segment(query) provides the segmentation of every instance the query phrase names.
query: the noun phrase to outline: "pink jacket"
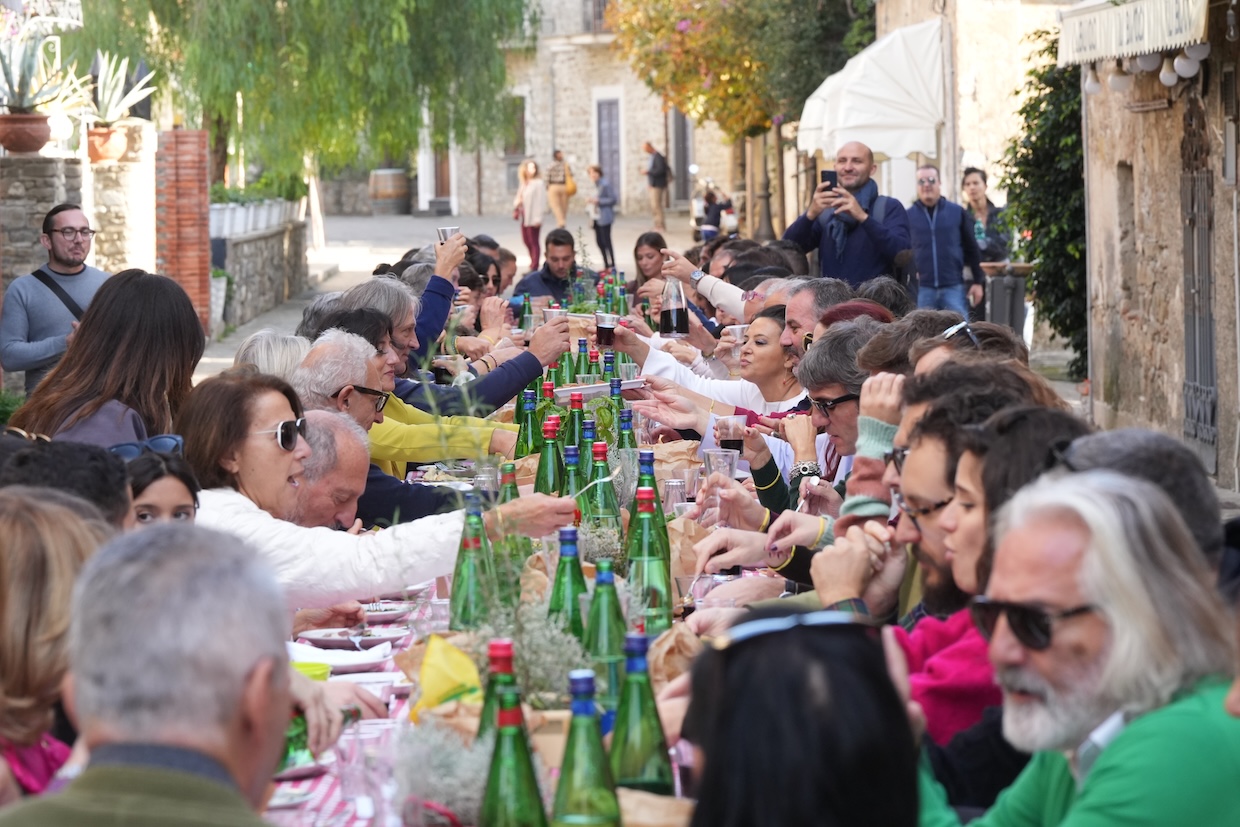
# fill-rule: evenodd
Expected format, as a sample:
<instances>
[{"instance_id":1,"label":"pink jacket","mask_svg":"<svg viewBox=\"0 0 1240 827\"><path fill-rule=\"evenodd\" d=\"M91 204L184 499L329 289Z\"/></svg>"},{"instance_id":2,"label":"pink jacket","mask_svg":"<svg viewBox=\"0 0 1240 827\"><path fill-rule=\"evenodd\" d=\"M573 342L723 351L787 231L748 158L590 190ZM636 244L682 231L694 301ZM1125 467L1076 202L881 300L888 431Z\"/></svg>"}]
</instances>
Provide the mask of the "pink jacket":
<instances>
[{"instance_id":1,"label":"pink jacket","mask_svg":"<svg viewBox=\"0 0 1240 827\"><path fill-rule=\"evenodd\" d=\"M984 709L1002 703L1000 690L995 683L986 643L972 622L968 609L964 609L943 620L930 617L921 619L911 633L896 627L897 638L908 660L912 698L921 704L926 714L928 735L937 743L945 744L958 732L968 728L980 720Z\"/></svg>"},{"instance_id":2,"label":"pink jacket","mask_svg":"<svg viewBox=\"0 0 1240 827\"><path fill-rule=\"evenodd\" d=\"M7 763L13 775L25 794L30 795L42 794L47 788L60 768L69 758L71 751L68 746L51 736L44 734L37 743L27 746L16 746L6 741L0 741L0 758Z\"/></svg>"}]
</instances>

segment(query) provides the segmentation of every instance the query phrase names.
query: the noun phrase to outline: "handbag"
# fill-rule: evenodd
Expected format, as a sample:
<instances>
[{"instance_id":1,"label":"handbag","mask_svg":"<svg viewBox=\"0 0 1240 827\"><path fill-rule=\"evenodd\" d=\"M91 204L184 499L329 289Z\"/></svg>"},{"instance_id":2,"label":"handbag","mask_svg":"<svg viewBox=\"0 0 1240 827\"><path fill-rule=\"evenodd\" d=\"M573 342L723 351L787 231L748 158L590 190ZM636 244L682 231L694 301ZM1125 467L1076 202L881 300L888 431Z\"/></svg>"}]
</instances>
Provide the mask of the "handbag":
<instances>
[{"instance_id":1,"label":"handbag","mask_svg":"<svg viewBox=\"0 0 1240 827\"><path fill-rule=\"evenodd\" d=\"M565 165L565 184L567 196L571 198L577 194L577 186L572 174L571 168Z\"/></svg>"},{"instance_id":2,"label":"handbag","mask_svg":"<svg viewBox=\"0 0 1240 827\"><path fill-rule=\"evenodd\" d=\"M515 221L521 222L523 219L523 206L519 204L514 207L512 216Z\"/></svg>"}]
</instances>

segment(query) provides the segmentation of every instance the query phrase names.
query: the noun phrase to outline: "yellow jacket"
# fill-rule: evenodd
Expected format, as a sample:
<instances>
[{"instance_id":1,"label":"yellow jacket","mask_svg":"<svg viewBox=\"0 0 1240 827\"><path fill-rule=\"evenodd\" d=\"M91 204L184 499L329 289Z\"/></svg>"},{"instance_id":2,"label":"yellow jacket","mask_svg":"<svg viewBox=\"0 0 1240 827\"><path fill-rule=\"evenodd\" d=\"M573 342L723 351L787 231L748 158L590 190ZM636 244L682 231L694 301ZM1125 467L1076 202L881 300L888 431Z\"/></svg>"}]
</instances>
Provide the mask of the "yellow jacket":
<instances>
[{"instance_id":1,"label":"yellow jacket","mask_svg":"<svg viewBox=\"0 0 1240 827\"><path fill-rule=\"evenodd\" d=\"M405 463L422 463L448 459L477 459L487 454L493 430L518 431L518 426L467 416L440 417L417 408L392 395L384 409L384 421L373 426L369 432L371 458L384 472L402 479L406 475Z\"/></svg>"}]
</instances>

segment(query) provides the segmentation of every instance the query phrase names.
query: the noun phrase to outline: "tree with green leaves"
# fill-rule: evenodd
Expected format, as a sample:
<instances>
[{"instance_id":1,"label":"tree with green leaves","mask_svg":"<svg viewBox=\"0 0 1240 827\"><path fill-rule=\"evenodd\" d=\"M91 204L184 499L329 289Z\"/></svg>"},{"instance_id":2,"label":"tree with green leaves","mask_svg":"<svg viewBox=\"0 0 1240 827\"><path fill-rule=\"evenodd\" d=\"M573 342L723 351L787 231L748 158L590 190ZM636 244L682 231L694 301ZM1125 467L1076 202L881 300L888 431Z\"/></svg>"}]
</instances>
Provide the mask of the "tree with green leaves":
<instances>
[{"instance_id":1,"label":"tree with green leaves","mask_svg":"<svg viewBox=\"0 0 1240 827\"><path fill-rule=\"evenodd\" d=\"M1020 248L1025 259L1035 265L1029 284L1038 316L1047 321L1054 332L1068 340L1075 356L1068 369L1077 378L1087 375L1086 217L1084 195L1084 165L1081 112L1080 68L1057 66L1058 34L1042 30L1030 36L1039 46L1034 56L1039 63L1027 73L1026 99L1019 111L1024 130L1008 146L1003 157L1004 175L1000 184L1008 193L1006 215L1017 237L1025 239Z\"/></svg>"},{"instance_id":2,"label":"tree with green leaves","mask_svg":"<svg viewBox=\"0 0 1240 827\"><path fill-rule=\"evenodd\" d=\"M201 125L211 133L213 180L222 180L230 138L253 150L268 170L300 175L308 157L327 170L387 158L406 159L427 133L437 149L454 142L468 145L502 138L505 82L505 45L524 42L529 10L527 0L381 0L281 0L277 2L233 2L229 0L87 0L83 5L84 27L70 41L89 55L97 48L145 59L162 77L171 78L186 110L201 113Z\"/></svg>"}]
</instances>

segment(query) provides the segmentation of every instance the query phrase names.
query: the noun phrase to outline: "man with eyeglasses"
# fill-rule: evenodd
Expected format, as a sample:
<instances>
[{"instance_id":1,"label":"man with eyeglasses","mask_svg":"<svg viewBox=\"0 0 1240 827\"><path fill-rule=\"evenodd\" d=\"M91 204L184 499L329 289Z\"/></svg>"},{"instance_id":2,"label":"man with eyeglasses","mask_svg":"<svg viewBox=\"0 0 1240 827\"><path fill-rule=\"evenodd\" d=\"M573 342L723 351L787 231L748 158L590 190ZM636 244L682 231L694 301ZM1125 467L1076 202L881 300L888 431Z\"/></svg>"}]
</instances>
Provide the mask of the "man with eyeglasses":
<instances>
[{"instance_id":1,"label":"man with eyeglasses","mask_svg":"<svg viewBox=\"0 0 1240 827\"><path fill-rule=\"evenodd\" d=\"M942 196L940 171L934 165L923 165L917 169L917 199L909 208L909 226L914 257L919 279L918 306L922 308L953 310L968 318L970 305L982 302L985 276L980 264L980 255L974 233L974 221L962 207ZM967 284L967 303L964 270L967 265L972 278Z\"/></svg>"},{"instance_id":2,"label":"man with eyeglasses","mask_svg":"<svg viewBox=\"0 0 1240 827\"><path fill-rule=\"evenodd\" d=\"M83 314L98 289L110 274L85 264L95 232L81 207L70 203L62 203L52 208L44 217L40 242L48 254L48 262L32 273L15 279L6 290L0 315L0 363L6 371L25 371L25 388L28 395L64 354Z\"/></svg>"}]
</instances>

